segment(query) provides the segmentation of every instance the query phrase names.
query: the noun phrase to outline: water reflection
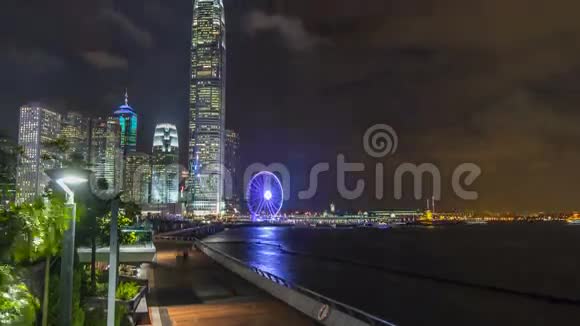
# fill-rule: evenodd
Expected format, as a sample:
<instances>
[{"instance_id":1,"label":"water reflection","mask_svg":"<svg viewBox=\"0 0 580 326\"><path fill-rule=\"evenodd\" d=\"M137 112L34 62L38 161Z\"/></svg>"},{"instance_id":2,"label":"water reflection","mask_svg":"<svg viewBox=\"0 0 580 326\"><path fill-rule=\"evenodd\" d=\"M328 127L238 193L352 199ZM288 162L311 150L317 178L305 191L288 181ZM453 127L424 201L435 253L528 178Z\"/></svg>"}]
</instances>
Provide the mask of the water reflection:
<instances>
[{"instance_id":1,"label":"water reflection","mask_svg":"<svg viewBox=\"0 0 580 326\"><path fill-rule=\"evenodd\" d=\"M500 226L433 228L407 228L383 230L361 229L346 230L262 227L232 229L208 238L213 246L256 267L340 301L403 325L422 325L427 319L433 324L468 325L557 325L580 324L580 309L575 305L557 305L538 299L438 281L434 279L448 279L525 292L533 292L580 301L580 266L574 258L580 250L580 228L573 229L550 226L523 225L519 226ZM407 276L403 273L393 273L392 270L408 271L433 277L433 279ZM542 319L537 319L537 311L542 311ZM515 241L526 246L512 246ZM291 254L284 252L281 248L290 249ZM421 314L416 313L416 307L421 307Z\"/></svg>"}]
</instances>

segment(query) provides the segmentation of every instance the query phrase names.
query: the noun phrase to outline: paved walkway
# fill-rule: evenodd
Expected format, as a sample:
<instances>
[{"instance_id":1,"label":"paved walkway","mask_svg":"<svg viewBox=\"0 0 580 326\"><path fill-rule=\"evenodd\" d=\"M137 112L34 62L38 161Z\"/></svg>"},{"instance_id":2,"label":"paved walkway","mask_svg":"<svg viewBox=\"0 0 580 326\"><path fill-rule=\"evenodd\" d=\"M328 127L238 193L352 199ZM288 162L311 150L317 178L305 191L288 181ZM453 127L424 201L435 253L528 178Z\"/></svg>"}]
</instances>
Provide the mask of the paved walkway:
<instances>
[{"instance_id":1,"label":"paved walkway","mask_svg":"<svg viewBox=\"0 0 580 326\"><path fill-rule=\"evenodd\" d=\"M147 299L152 326L186 326L190 325L219 326L287 325L291 326L310 325L317 325L314 321L288 306L222 267L200 252L194 251L189 251L189 257L185 260L180 256L187 245L164 243L157 243L157 263L152 264L148 272L149 280L149 292Z\"/></svg>"}]
</instances>

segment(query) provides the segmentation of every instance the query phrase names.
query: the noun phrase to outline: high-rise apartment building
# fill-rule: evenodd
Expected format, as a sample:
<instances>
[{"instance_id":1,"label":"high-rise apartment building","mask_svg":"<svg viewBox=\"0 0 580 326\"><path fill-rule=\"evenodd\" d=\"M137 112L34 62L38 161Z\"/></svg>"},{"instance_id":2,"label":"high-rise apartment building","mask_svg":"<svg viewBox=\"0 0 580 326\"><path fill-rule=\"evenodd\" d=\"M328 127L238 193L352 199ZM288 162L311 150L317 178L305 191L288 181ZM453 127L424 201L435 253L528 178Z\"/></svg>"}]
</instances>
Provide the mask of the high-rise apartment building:
<instances>
[{"instance_id":1,"label":"high-rise apartment building","mask_svg":"<svg viewBox=\"0 0 580 326\"><path fill-rule=\"evenodd\" d=\"M188 212L195 215L220 214L223 209L224 138L225 134L225 100L226 30L224 8L222 0L194 0L192 31L190 93L190 117L189 126L190 130L189 151L190 178L188 184L190 195L188 202Z\"/></svg>"}]
</instances>

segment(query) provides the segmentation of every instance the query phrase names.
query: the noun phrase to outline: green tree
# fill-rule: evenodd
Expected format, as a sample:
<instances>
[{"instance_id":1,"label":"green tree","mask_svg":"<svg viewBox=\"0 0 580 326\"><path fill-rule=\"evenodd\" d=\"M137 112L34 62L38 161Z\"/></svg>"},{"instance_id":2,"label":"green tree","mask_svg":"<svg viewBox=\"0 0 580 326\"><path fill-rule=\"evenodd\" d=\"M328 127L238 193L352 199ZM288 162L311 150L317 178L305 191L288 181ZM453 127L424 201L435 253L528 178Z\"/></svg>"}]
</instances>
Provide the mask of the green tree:
<instances>
[{"instance_id":1,"label":"green tree","mask_svg":"<svg viewBox=\"0 0 580 326\"><path fill-rule=\"evenodd\" d=\"M27 262L33 262L43 258L45 262L45 267L42 314L42 326L48 325L48 310L51 260L53 256L58 254L61 246L62 239L69 223L70 215L62 197L54 195L44 201L40 199L31 204L25 204L19 210L24 222L22 232L16 236L13 245L13 258L16 263Z\"/></svg>"},{"instance_id":2,"label":"green tree","mask_svg":"<svg viewBox=\"0 0 580 326\"><path fill-rule=\"evenodd\" d=\"M130 244L134 243L135 239L134 234L122 232L120 232L123 228L126 228L134 225L135 220L133 219L122 210L119 210L118 217L118 222L117 224L119 232L119 242L121 244ZM101 244L109 244L110 240L110 234L111 212L108 212L107 214L98 220L99 230L99 239Z\"/></svg>"},{"instance_id":3,"label":"green tree","mask_svg":"<svg viewBox=\"0 0 580 326\"><path fill-rule=\"evenodd\" d=\"M11 262L11 252L13 248L13 242L24 226L23 225L24 221L20 217L19 213L14 205L7 209L0 210L0 262Z\"/></svg>"},{"instance_id":4,"label":"green tree","mask_svg":"<svg viewBox=\"0 0 580 326\"><path fill-rule=\"evenodd\" d=\"M38 301L30 292L27 287L15 273L13 267L6 265L0 265L0 296L0 325L29 326L34 324L36 317L35 312L38 305Z\"/></svg>"},{"instance_id":5,"label":"green tree","mask_svg":"<svg viewBox=\"0 0 580 326\"><path fill-rule=\"evenodd\" d=\"M23 147L19 145L4 134L5 133L0 132L0 200L2 200L2 205L5 201L14 200L16 176L16 169L19 155L24 155Z\"/></svg>"},{"instance_id":6,"label":"green tree","mask_svg":"<svg viewBox=\"0 0 580 326\"><path fill-rule=\"evenodd\" d=\"M96 254L97 242L100 230L97 221L99 216L104 216L110 209L110 203L106 201L103 201L89 194L80 193L75 197L79 198L81 203L78 206L77 212L80 217L77 226L77 236L78 240L77 244L82 245L89 246L91 250L90 281L89 287L92 294L96 289Z\"/></svg>"},{"instance_id":7,"label":"green tree","mask_svg":"<svg viewBox=\"0 0 580 326\"><path fill-rule=\"evenodd\" d=\"M125 202L127 203L122 203L122 207L125 213L126 217L135 222L137 219L137 217L141 215L141 208L140 206L133 202Z\"/></svg>"},{"instance_id":8,"label":"green tree","mask_svg":"<svg viewBox=\"0 0 580 326\"><path fill-rule=\"evenodd\" d=\"M65 136L61 136L53 140L43 142L43 145L46 151L42 156L42 160L45 160L57 162L62 167L73 167L84 168L90 165L84 159L82 155L78 153L71 153L72 148L69 140Z\"/></svg>"},{"instance_id":9,"label":"green tree","mask_svg":"<svg viewBox=\"0 0 580 326\"><path fill-rule=\"evenodd\" d=\"M72 297L73 307L72 316L73 326L84 326L85 324L86 315L81 304L81 286L83 273L80 264L75 263L73 278L73 299ZM61 306L60 305L60 299L59 292L60 280L59 275L55 275L50 285L50 294L49 322L48 326L59 326L58 321Z\"/></svg>"}]
</instances>

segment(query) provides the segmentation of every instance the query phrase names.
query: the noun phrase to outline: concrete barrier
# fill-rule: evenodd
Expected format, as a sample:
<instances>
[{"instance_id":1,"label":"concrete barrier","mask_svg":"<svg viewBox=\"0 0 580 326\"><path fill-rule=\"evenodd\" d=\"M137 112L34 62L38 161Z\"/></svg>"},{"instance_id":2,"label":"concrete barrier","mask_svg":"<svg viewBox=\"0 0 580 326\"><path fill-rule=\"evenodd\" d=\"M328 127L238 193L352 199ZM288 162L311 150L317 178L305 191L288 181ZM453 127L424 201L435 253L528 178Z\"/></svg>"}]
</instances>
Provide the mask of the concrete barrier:
<instances>
[{"instance_id":1,"label":"concrete barrier","mask_svg":"<svg viewBox=\"0 0 580 326\"><path fill-rule=\"evenodd\" d=\"M198 239L195 244L197 248L221 265L262 289L275 297L324 325L343 326L381 325L392 326L396 325L366 313L358 309L339 302L312 291L291 283L279 277L251 266L212 247Z\"/></svg>"}]
</instances>

